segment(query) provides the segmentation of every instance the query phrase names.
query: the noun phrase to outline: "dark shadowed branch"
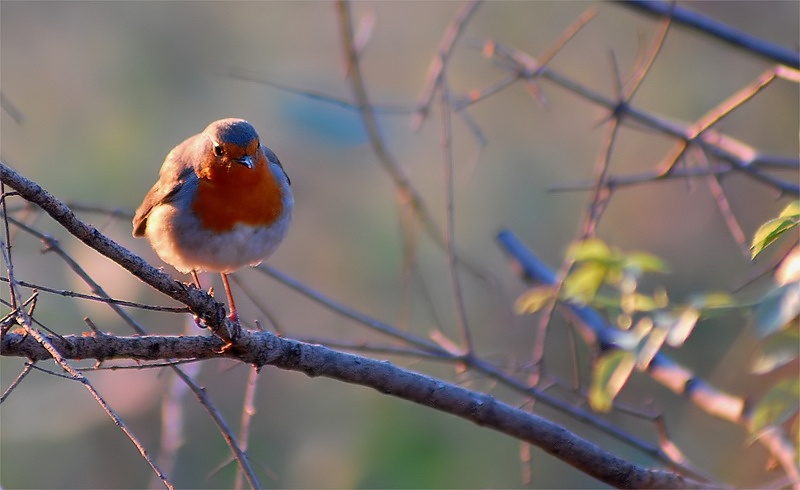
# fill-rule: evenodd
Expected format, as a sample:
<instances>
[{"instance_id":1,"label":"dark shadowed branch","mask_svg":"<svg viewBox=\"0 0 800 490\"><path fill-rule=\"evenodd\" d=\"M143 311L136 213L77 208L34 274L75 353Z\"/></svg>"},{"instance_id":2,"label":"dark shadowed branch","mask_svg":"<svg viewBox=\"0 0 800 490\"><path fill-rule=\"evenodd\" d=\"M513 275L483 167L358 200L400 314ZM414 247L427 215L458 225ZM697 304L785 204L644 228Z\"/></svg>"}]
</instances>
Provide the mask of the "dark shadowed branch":
<instances>
[{"instance_id":1,"label":"dark shadowed branch","mask_svg":"<svg viewBox=\"0 0 800 490\"><path fill-rule=\"evenodd\" d=\"M674 23L693 29L742 49L749 51L772 61L783 64L800 70L800 53L753 36L733 28L725 24L681 6L676 6L673 2L658 0L618 0L620 4L655 16L671 18Z\"/></svg>"}]
</instances>

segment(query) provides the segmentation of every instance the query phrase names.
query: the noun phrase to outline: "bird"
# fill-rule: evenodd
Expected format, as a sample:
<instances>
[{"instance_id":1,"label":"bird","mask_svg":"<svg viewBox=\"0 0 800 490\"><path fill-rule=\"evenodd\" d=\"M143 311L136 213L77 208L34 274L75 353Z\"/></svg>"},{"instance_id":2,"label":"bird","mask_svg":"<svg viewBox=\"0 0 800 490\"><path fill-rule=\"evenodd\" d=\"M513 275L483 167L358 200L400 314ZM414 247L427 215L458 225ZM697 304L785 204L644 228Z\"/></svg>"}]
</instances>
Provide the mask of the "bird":
<instances>
[{"instance_id":1,"label":"bird","mask_svg":"<svg viewBox=\"0 0 800 490\"><path fill-rule=\"evenodd\" d=\"M157 181L145 196L132 221L134 237L145 237L159 257L180 272L191 274L196 286L201 289L198 272L220 272L229 305L229 319L238 325L239 319L228 278L229 274L247 265L255 266L270 256L284 239L290 226L294 201L289 178L275 154L262 144L254 127L244 119L227 118L212 122L200 133L186 139L167 154Z\"/></svg>"}]
</instances>

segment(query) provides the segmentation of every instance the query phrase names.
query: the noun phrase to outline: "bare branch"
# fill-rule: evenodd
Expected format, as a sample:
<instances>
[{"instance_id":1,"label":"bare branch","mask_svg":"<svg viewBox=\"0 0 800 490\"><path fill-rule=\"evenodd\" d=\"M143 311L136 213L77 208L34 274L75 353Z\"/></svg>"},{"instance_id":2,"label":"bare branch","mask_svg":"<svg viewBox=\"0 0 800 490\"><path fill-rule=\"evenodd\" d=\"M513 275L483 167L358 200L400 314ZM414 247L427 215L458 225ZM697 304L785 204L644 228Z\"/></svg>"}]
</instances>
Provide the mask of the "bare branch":
<instances>
[{"instance_id":1,"label":"bare branch","mask_svg":"<svg viewBox=\"0 0 800 490\"><path fill-rule=\"evenodd\" d=\"M791 195L800 195L800 186L793 180L783 180L766 173L756 164L762 157L757 150L743 142L714 130L674 121L662 116L639 109L625 102L612 99L546 66L539 66L531 56L519 50L491 41L487 41L492 47L490 54L507 65L509 70L526 78L539 77L549 80L559 86L608 110L616 117L637 123L678 140L677 147L666 157L661 165L660 177L668 175L674 164L683 154L690 145L696 145L710 156L730 164L732 168L747 176L773 187L783 193ZM721 105L722 109L712 111L711 115L706 123L712 123L726 114L732 101L744 102L754 95L766 85L779 78L795 82L800 81L800 73L789 68L778 66L768 70L751 86L741 90ZM784 158L782 161L791 165L793 158Z\"/></svg>"},{"instance_id":2,"label":"bare branch","mask_svg":"<svg viewBox=\"0 0 800 490\"><path fill-rule=\"evenodd\" d=\"M670 16L673 22L693 29L760 56L800 70L800 53L766 41L734 29L727 25L686 8L672 5L675 2L656 0L616 0L622 5L661 17Z\"/></svg>"},{"instance_id":3,"label":"bare branch","mask_svg":"<svg viewBox=\"0 0 800 490\"><path fill-rule=\"evenodd\" d=\"M155 305L151 305L101 296L97 296L80 293L71 290L57 289L39 284L35 284L24 281L16 281L19 286L26 288L34 289L41 292L45 292L67 297L128 307L145 310L178 313L187 313L190 311L185 307L171 307ZM6 283L10 280L6 277L0 277L0 282Z\"/></svg>"},{"instance_id":4,"label":"bare branch","mask_svg":"<svg viewBox=\"0 0 800 490\"><path fill-rule=\"evenodd\" d=\"M417 336L364 314L331 299L319 292L269 265L263 263L255 268L318 303L341 315L357 322L377 332L403 341L420 349L436 355L449 356L439 345L425 338Z\"/></svg>"},{"instance_id":5,"label":"bare branch","mask_svg":"<svg viewBox=\"0 0 800 490\"><path fill-rule=\"evenodd\" d=\"M413 335L336 302L283 273L264 263L256 268L313 300L342 315L377 331L404 341L422 350L421 357L461 363L469 368L477 371L523 395L535 399L552 408L576 420L584 423L641 451L666 464L680 469L688 474L700 476L690 468L679 465L657 447L620 429L613 424L542 390L531 384L522 381L476 356L465 356L449 352L436 343ZM396 348L329 341L323 342L327 345L338 347L348 350L382 352L397 354L408 354L407 350L397 350ZM317 339L307 339L310 341L324 343ZM553 273L547 269L543 273Z\"/></svg>"},{"instance_id":6,"label":"bare branch","mask_svg":"<svg viewBox=\"0 0 800 490\"><path fill-rule=\"evenodd\" d=\"M21 382L31 371L33 367L32 363L26 363L24 368L20 373L3 393L0 397L0 404L4 402L8 397Z\"/></svg>"},{"instance_id":7,"label":"bare branch","mask_svg":"<svg viewBox=\"0 0 800 490\"><path fill-rule=\"evenodd\" d=\"M255 398L259 369L252 365L249 371L243 405L239 436L239 444L243 451L247 451L250 433L250 427L253 417L256 413ZM234 485L235 490L243 488L245 476L244 472L240 469L237 473Z\"/></svg>"},{"instance_id":8,"label":"bare branch","mask_svg":"<svg viewBox=\"0 0 800 490\"><path fill-rule=\"evenodd\" d=\"M360 67L359 53L356 48L355 43L349 2L345 0L339 0L337 4L343 46L344 46L348 72L359 111L365 127L372 149L381 165L391 178L396 189L397 199L401 206L408 206L416 216L428 236L439 246L444 250L446 246L445 241L434 221L426 204L396 159L390 151L380 130L375 114L375 110L369 99ZM474 264L465 260L459 255L459 262L478 277L489 280L489 275Z\"/></svg>"},{"instance_id":9,"label":"bare branch","mask_svg":"<svg viewBox=\"0 0 800 490\"><path fill-rule=\"evenodd\" d=\"M449 92L444 73L439 75L439 86L441 105L441 143L443 155L443 172L445 204L445 223L443 235L445 243L451 292L457 325L459 329L468 355L472 355L474 351L471 333L469 329L461 282L458 275L457 258L455 244L455 167L452 144L451 109L449 102Z\"/></svg>"},{"instance_id":10,"label":"bare branch","mask_svg":"<svg viewBox=\"0 0 800 490\"><path fill-rule=\"evenodd\" d=\"M437 89L441 84L449 61L457 42L473 15L481 4L480 0L470 0L463 3L455 17L445 29L439 44L436 55L431 62L426 79L426 84L422 92L420 107L417 114L412 123L412 127L419 129L430 110Z\"/></svg>"},{"instance_id":11,"label":"bare branch","mask_svg":"<svg viewBox=\"0 0 800 490\"><path fill-rule=\"evenodd\" d=\"M82 358L109 359L123 357L146 359L193 357L232 357L257 366L270 365L283 369L302 372L313 377L322 376L372 388L380 392L443 411L530 443L607 484L623 488L701 488L698 483L667 471L646 469L623 460L596 445L545 419L503 403L491 396L397 367L390 363L335 351L323 346L307 344L289 339L280 338L268 332L245 331L236 347L223 353L217 352L225 343L217 337L175 336L148 336L126 337L98 336L85 337L73 336L43 338L53 346L53 352L44 349L42 344L19 333L8 333L2 344L2 355L32 356L42 358L55 355L71 358L78 352Z\"/></svg>"}]
</instances>

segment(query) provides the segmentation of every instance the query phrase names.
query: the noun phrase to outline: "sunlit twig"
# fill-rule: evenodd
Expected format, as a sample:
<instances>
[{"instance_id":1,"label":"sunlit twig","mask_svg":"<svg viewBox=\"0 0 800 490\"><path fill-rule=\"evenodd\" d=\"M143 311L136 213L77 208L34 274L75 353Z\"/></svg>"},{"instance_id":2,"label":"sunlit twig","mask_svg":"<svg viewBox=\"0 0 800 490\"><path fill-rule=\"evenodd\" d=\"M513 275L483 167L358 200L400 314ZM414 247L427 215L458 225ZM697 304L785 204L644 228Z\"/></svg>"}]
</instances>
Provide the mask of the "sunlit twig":
<instances>
[{"instance_id":1,"label":"sunlit twig","mask_svg":"<svg viewBox=\"0 0 800 490\"><path fill-rule=\"evenodd\" d=\"M456 320L456 324L461 334L467 355L472 355L474 351L471 332L469 328L464 300L461 280L459 279L455 245L455 166L452 145L451 110L449 103L448 87L443 73L441 74L439 87L441 104L441 143L443 155L443 172L445 204L445 223L443 235L445 242L451 293Z\"/></svg>"},{"instance_id":2,"label":"sunlit twig","mask_svg":"<svg viewBox=\"0 0 800 490\"><path fill-rule=\"evenodd\" d=\"M31 371L33 368L33 363L28 362L18 376L12 382L0 396L0 403L3 403L7 398L21 382Z\"/></svg>"},{"instance_id":3,"label":"sunlit twig","mask_svg":"<svg viewBox=\"0 0 800 490\"><path fill-rule=\"evenodd\" d=\"M435 56L431 63L425 78L425 86L420 97L419 109L412 123L413 129L418 129L428 115L438 88L441 84L446 71L448 62L452 56L458 40L474 14L482 2L478 0L470 0L462 3L461 7L449 25L445 28Z\"/></svg>"}]
</instances>

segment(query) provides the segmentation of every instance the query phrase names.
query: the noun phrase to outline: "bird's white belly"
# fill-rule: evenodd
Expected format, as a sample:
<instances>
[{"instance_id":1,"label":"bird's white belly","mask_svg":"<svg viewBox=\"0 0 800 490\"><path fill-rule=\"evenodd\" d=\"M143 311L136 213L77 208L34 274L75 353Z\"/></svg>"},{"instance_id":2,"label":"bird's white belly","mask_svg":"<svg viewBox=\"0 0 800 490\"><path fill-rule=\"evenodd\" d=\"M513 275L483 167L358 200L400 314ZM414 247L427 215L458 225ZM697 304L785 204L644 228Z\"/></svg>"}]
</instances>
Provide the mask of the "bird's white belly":
<instances>
[{"instance_id":1,"label":"bird's white belly","mask_svg":"<svg viewBox=\"0 0 800 490\"><path fill-rule=\"evenodd\" d=\"M193 216L181 215L171 204L162 204L152 210L147 223L146 234L160 258L185 274L192 271L232 272L246 265L256 265L271 255L286 235L291 217L290 211L285 211L270 227L259 227L237 224L231 231L223 232L212 231L202 227L199 220Z\"/></svg>"}]
</instances>

